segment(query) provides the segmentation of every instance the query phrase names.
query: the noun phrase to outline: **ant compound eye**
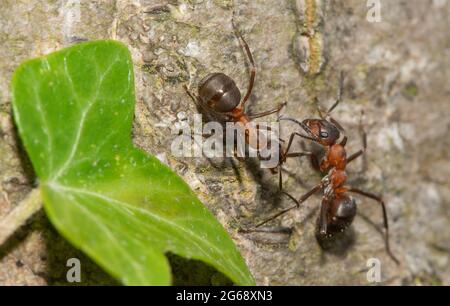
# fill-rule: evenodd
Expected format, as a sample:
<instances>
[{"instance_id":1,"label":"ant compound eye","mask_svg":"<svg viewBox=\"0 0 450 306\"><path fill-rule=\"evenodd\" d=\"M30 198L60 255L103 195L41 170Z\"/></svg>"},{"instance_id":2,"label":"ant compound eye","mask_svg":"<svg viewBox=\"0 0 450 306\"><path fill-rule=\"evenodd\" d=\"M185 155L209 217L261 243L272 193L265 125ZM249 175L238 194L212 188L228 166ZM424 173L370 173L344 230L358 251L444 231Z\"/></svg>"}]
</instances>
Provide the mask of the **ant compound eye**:
<instances>
[{"instance_id":1,"label":"ant compound eye","mask_svg":"<svg viewBox=\"0 0 450 306\"><path fill-rule=\"evenodd\" d=\"M327 132L323 131L320 132L320 137L323 138L328 138L329 134Z\"/></svg>"}]
</instances>

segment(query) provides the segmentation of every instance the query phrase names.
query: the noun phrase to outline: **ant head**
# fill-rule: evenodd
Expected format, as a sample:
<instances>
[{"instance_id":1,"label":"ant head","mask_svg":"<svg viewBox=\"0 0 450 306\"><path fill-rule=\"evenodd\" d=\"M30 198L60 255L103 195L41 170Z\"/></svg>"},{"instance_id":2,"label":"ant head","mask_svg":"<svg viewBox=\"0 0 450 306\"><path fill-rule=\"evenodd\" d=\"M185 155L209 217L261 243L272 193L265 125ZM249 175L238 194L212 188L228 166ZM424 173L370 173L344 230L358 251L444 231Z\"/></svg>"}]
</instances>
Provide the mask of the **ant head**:
<instances>
[{"instance_id":1,"label":"ant head","mask_svg":"<svg viewBox=\"0 0 450 306\"><path fill-rule=\"evenodd\" d=\"M212 109L218 112L223 113L229 112L236 108L239 104L241 100L241 94L234 81L228 76L222 73L211 73L206 76L200 81L198 89L199 95L201 102L206 104Z\"/></svg>"},{"instance_id":2,"label":"ant head","mask_svg":"<svg viewBox=\"0 0 450 306\"><path fill-rule=\"evenodd\" d=\"M307 119L302 122L302 128L320 144L326 146L330 146L336 143L340 136L339 129L332 123L324 119Z\"/></svg>"}]
</instances>

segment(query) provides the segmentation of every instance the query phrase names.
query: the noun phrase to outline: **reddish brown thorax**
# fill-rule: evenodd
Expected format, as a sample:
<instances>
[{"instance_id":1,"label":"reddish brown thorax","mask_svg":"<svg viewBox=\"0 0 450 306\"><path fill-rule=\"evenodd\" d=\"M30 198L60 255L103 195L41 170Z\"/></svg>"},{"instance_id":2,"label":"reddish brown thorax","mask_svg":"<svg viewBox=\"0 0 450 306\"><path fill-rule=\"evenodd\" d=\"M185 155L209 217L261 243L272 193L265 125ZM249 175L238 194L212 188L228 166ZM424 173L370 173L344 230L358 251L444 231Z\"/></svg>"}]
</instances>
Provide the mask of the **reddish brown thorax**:
<instances>
[{"instance_id":1,"label":"reddish brown thorax","mask_svg":"<svg viewBox=\"0 0 450 306\"><path fill-rule=\"evenodd\" d=\"M327 153L320 166L321 170L321 171L325 172L329 170L331 168L335 168L339 170L345 170L347 162L347 156L345 148L342 145L338 144L333 144L327 151Z\"/></svg>"}]
</instances>

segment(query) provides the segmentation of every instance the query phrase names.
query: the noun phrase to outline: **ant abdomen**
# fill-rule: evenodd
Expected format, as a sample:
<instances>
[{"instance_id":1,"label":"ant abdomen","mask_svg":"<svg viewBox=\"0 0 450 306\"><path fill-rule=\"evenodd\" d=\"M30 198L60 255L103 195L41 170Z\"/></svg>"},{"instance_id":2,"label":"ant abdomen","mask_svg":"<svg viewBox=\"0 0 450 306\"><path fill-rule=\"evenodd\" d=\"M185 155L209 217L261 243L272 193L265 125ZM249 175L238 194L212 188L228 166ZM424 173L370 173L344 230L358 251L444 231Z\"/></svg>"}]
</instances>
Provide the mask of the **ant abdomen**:
<instances>
[{"instance_id":1,"label":"ant abdomen","mask_svg":"<svg viewBox=\"0 0 450 306\"><path fill-rule=\"evenodd\" d=\"M241 100L241 94L238 88L233 80L228 76L222 73L211 73L206 76L200 81L199 86L199 96L202 102L207 104L211 108L216 111L221 113L230 112L238 106Z\"/></svg>"},{"instance_id":2,"label":"ant abdomen","mask_svg":"<svg viewBox=\"0 0 450 306\"><path fill-rule=\"evenodd\" d=\"M353 197L346 195L340 195L333 198L330 204L328 215L328 224L327 229L330 234L344 231L348 226L352 223L357 211L356 203Z\"/></svg>"}]
</instances>

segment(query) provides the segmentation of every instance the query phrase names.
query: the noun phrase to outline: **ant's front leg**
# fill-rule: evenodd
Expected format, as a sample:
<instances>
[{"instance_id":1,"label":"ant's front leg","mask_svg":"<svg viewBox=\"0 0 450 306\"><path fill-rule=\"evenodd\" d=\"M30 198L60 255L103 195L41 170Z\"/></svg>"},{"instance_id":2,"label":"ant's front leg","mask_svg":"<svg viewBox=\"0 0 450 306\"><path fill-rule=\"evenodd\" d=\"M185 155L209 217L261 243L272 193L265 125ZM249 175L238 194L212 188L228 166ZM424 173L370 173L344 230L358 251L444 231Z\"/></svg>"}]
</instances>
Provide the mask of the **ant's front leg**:
<instances>
[{"instance_id":1,"label":"ant's front leg","mask_svg":"<svg viewBox=\"0 0 450 306\"><path fill-rule=\"evenodd\" d=\"M189 89L187 85L184 84L183 87L186 92L194 102L196 104L197 108L202 108L199 102L199 100L198 96L197 96Z\"/></svg>"},{"instance_id":2,"label":"ant's front leg","mask_svg":"<svg viewBox=\"0 0 450 306\"><path fill-rule=\"evenodd\" d=\"M289 138L288 144L284 155L283 160L279 160L279 189L281 190L283 189L282 182L282 173L281 164L285 162L287 158L296 157L309 156L316 159L315 155L311 152L304 151L300 152L289 152L291 148L291 146L296 135L300 137L304 136L298 133L292 133Z\"/></svg>"},{"instance_id":3,"label":"ant's front leg","mask_svg":"<svg viewBox=\"0 0 450 306\"><path fill-rule=\"evenodd\" d=\"M325 236L327 234L328 230L328 210L329 208L328 201L325 200L325 196L322 200L321 205L319 220L319 228L320 234Z\"/></svg>"},{"instance_id":4,"label":"ant's front leg","mask_svg":"<svg viewBox=\"0 0 450 306\"><path fill-rule=\"evenodd\" d=\"M310 157L310 161L312 168L316 171L320 173L323 173L320 167L320 161L319 163L320 158L317 152L311 152ZM305 145L303 141L301 144L303 150L307 150L306 146Z\"/></svg>"},{"instance_id":5,"label":"ant's front leg","mask_svg":"<svg viewBox=\"0 0 450 306\"><path fill-rule=\"evenodd\" d=\"M309 139L309 137L301 134L297 132L295 132L290 135L287 147L285 152L286 156L287 157L306 156L310 156L314 154L310 152L297 152L289 153L291 146L296 135L297 136L303 138Z\"/></svg>"},{"instance_id":6,"label":"ant's front leg","mask_svg":"<svg viewBox=\"0 0 450 306\"><path fill-rule=\"evenodd\" d=\"M252 229L240 229L239 232L245 233L256 232L260 232L262 231L259 227L275 219L293 209L298 208L299 208L301 204L314 194L321 190L323 188L323 184L321 183L312 188L312 189L303 195L302 195L298 201L291 195L288 193L283 191L283 194L287 195L288 197L296 203L297 204L293 206L284 210L265 220L259 223Z\"/></svg>"},{"instance_id":7,"label":"ant's front leg","mask_svg":"<svg viewBox=\"0 0 450 306\"><path fill-rule=\"evenodd\" d=\"M309 156L313 156L312 153L308 152L294 152L285 155L285 158L294 157ZM281 164L282 166L282 162L280 159L278 167L279 181L279 190L281 191L283 190L283 186L282 169ZM272 173L274 173L273 171Z\"/></svg>"}]
</instances>

